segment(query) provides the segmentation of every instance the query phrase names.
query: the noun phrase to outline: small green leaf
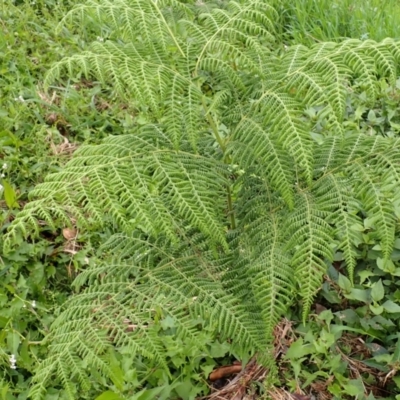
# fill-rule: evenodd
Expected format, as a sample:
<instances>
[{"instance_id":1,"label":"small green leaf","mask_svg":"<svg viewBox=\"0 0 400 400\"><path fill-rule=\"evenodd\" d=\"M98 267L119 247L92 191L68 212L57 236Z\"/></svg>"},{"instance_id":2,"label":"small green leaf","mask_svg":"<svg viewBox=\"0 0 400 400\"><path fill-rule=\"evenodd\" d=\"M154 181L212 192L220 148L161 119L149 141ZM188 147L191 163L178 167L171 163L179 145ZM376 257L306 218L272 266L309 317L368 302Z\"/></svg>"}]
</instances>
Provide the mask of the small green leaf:
<instances>
[{"instance_id":1,"label":"small green leaf","mask_svg":"<svg viewBox=\"0 0 400 400\"><path fill-rule=\"evenodd\" d=\"M370 299L369 296L369 291L360 289L352 288L349 294L345 294L345 297L352 300L356 300L364 303L368 303Z\"/></svg>"},{"instance_id":2,"label":"small green leaf","mask_svg":"<svg viewBox=\"0 0 400 400\"><path fill-rule=\"evenodd\" d=\"M310 345L304 345L303 340L303 338L299 338L298 340L291 344L286 354L286 358L293 360L294 359L298 359L306 355L311 354L314 350L314 346Z\"/></svg>"},{"instance_id":3,"label":"small green leaf","mask_svg":"<svg viewBox=\"0 0 400 400\"><path fill-rule=\"evenodd\" d=\"M324 310L319 314L318 319L326 322L327 325L331 325L330 324L334 317L332 311L330 310Z\"/></svg>"},{"instance_id":4,"label":"small green leaf","mask_svg":"<svg viewBox=\"0 0 400 400\"><path fill-rule=\"evenodd\" d=\"M12 330L10 330L7 334L7 346L10 353L16 355L18 354L18 350L20 343L21 339L19 335L16 331Z\"/></svg>"},{"instance_id":5,"label":"small green leaf","mask_svg":"<svg viewBox=\"0 0 400 400\"><path fill-rule=\"evenodd\" d=\"M386 311L390 313L400 313L400 305L397 304L390 300L388 300L382 305L385 310Z\"/></svg>"},{"instance_id":6,"label":"small green leaf","mask_svg":"<svg viewBox=\"0 0 400 400\"><path fill-rule=\"evenodd\" d=\"M231 347L230 346L227 342L219 343L221 342L217 341L212 343L211 343L209 351L210 356L214 358L218 358L223 357L229 352Z\"/></svg>"},{"instance_id":7,"label":"small green leaf","mask_svg":"<svg viewBox=\"0 0 400 400\"><path fill-rule=\"evenodd\" d=\"M364 385L361 379L356 379L354 380L350 380L348 384L343 385L343 387L346 391L346 394L350 396L357 396L357 397L364 394Z\"/></svg>"},{"instance_id":8,"label":"small green leaf","mask_svg":"<svg viewBox=\"0 0 400 400\"><path fill-rule=\"evenodd\" d=\"M381 279L379 281L375 282L373 286L372 287L371 294L371 298L376 302L377 302L383 299L385 293L383 285Z\"/></svg>"},{"instance_id":9,"label":"small green leaf","mask_svg":"<svg viewBox=\"0 0 400 400\"><path fill-rule=\"evenodd\" d=\"M396 376L398 375L395 376L392 378L398 388L400 389L400 376ZM397 398L395 399L397 399L398 396L400 399L400 395L395 397Z\"/></svg>"},{"instance_id":10,"label":"small green leaf","mask_svg":"<svg viewBox=\"0 0 400 400\"><path fill-rule=\"evenodd\" d=\"M174 328L175 326L175 321L171 316L167 315L165 318L160 321L160 323L161 327L165 330L169 328Z\"/></svg>"},{"instance_id":11,"label":"small green leaf","mask_svg":"<svg viewBox=\"0 0 400 400\"><path fill-rule=\"evenodd\" d=\"M379 363L385 363L387 364L391 362L392 360L392 355L388 353L384 353L386 354L381 354L374 356L374 360L378 362Z\"/></svg>"},{"instance_id":12,"label":"small green leaf","mask_svg":"<svg viewBox=\"0 0 400 400\"><path fill-rule=\"evenodd\" d=\"M180 383L175 389L180 398L185 399L189 399L193 386L192 382L189 380L185 380L185 381Z\"/></svg>"},{"instance_id":13,"label":"small green leaf","mask_svg":"<svg viewBox=\"0 0 400 400\"><path fill-rule=\"evenodd\" d=\"M2 185L4 189L4 197L6 204L9 209L18 208L19 208L19 206L17 202L17 197L15 191L11 185L7 180L2 180Z\"/></svg>"},{"instance_id":14,"label":"small green leaf","mask_svg":"<svg viewBox=\"0 0 400 400\"><path fill-rule=\"evenodd\" d=\"M335 334L339 332L345 331L354 332L369 336L376 339L380 339L378 337L373 334L366 331L362 329L353 328L343 325L333 325L330 327L330 331Z\"/></svg>"},{"instance_id":15,"label":"small green leaf","mask_svg":"<svg viewBox=\"0 0 400 400\"><path fill-rule=\"evenodd\" d=\"M400 339L398 339L392 356L392 363L398 363L400 360ZM399 335L398 336L399 338Z\"/></svg>"},{"instance_id":16,"label":"small green leaf","mask_svg":"<svg viewBox=\"0 0 400 400\"><path fill-rule=\"evenodd\" d=\"M166 389L166 388L162 386L150 389L144 389L137 393L131 397L130 396L130 400L149 400L157 398L157 397L160 393Z\"/></svg>"},{"instance_id":17,"label":"small green leaf","mask_svg":"<svg viewBox=\"0 0 400 400\"><path fill-rule=\"evenodd\" d=\"M377 264L378 268L385 272L390 273L396 272L395 271L396 269L394 264L393 261L384 259L382 258L377 258Z\"/></svg>"},{"instance_id":18,"label":"small green leaf","mask_svg":"<svg viewBox=\"0 0 400 400\"><path fill-rule=\"evenodd\" d=\"M369 306L371 311L372 311L373 314L378 315L382 314L382 313L384 310L383 306L375 304L370 304Z\"/></svg>"},{"instance_id":19,"label":"small green leaf","mask_svg":"<svg viewBox=\"0 0 400 400\"><path fill-rule=\"evenodd\" d=\"M351 281L345 276L341 274L339 274L338 283L339 286L344 292L349 293L352 287Z\"/></svg>"},{"instance_id":20,"label":"small green leaf","mask_svg":"<svg viewBox=\"0 0 400 400\"><path fill-rule=\"evenodd\" d=\"M376 275L371 271L365 270L361 270L363 271L358 272L358 276L360 277L360 282L358 283L362 284L366 281L365 280L371 276L372 276Z\"/></svg>"},{"instance_id":21,"label":"small green leaf","mask_svg":"<svg viewBox=\"0 0 400 400\"><path fill-rule=\"evenodd\" d=\"M124 399L117 394L111 391L107 391L105 392L104 392L95 399L96 400L122 400Z\"/></svg>"},{"instance_id":22,"label":"small green leaf","mask_svg":"<svg viewBox=\"0 0 400 400\"><path fill-rule=\"evenodd\" d=\"M367 119L368 117L368 122L374 123L376 121L376 117L375 112L374 110L369 110L368 116Z\"/></svg>"}]
</instances>

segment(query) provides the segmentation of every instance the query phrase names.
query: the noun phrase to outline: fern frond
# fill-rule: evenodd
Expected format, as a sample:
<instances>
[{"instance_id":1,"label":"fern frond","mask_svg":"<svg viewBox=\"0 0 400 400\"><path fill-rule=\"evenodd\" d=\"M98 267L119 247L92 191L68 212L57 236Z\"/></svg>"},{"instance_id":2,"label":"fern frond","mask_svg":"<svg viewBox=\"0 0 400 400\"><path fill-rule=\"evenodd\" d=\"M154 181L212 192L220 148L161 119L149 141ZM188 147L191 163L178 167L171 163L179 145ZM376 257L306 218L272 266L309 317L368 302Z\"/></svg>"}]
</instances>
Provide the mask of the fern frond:
<instances>
[{"instance_id":1,"label":"fern frond","mask_svg":"<svg viewBox=\"0 0 400 400\"><path fill-rule=\"evenodd\" d=\"M377 43L373 41L361 41L351 39L338 43L328 43L316 44L310 50L301 45L295 46L284 52L280 60L272 60L269 64L271 72L269 77L278 89L287 84L287 89L299 99L303 99L303 105L313 106L323 104L335 113L331 121L333 128L337 129L339 124L343 119L346 95L346 87L352 79L357 79L368 93L371 103L375 102L376 94L375 85L378 77L384 77L393 83L397 73L397 67L399 60L399 45L396 41L388 39L381 43ZM320 95L320 101L316 101Z\"/></svg>"},{"instance_id":2,"label":"fern frond","mask_svg":"<svg viewBox=\"0 0 400 400\"><path fill-rule=\"evenodd\" d=\"M290 264L290 258L284 248L284 237L281 228L282 221L277 214L272 214L259 219L249 225L248 229L251 234L250 243L259 243L259 246L251 246L247 243L246 249L251 251L247 255L249 263L246 266L246 272L250 283L251 293L260 309L261 316L263 320L266 338L271 340L274 328L279 321L284 315L287 309L287 304L291 302L292 293L292 289L294 285L293 276L293 270Z\"/></svg>"},{"instance_id":3,"label":"fern frond","mask_svg":"<svg viewBox=\"0 0 400 400\"><path fill-rule=\"evenodd\" d=\"M390 198L391 186L390 182L388 187L382 185L375 171L371 172L369 164L365 165L358 163L354 166L353 170L358 176L360 180L356 188L357 194L363 204L368 215L373 216L373 221L377 234L381 241L382 252L385 258L388 260L393 249L396 219L394 212L393 204Z\"/></svg>"},{"instance_id":4,"label":"fern frond","mask_svg":"<svg viewBox=\"0 0 400 400\"><path fill-rule=\"evenodd\" d=\"M307 191L299 190L296 199L295 210L288 216L286 227L291 234L291 238L288 243L287 249L293 249L294 253L291 262L295 269L295 274L298 282L300 295L303 300L303 319L304 321L309 311L316 293L320 287L322 277L326 270L326 260L332 260L333 256L333 250L331 246L333 234L333 229L327 221L331 215L334 205L334 203L328 193L318 197Z\"/></svg>"},{"instance_id":5,"label":"fern frond","mask_svg":"<svg viewBox=\"0 0 400 400\"><path fill-rule=\"evenodd\" d=\"M400 43L388 39L382 42L347 40L340 43L319 43L312 47L294 46L280 52L274 50L276 11L263 0L228 1L219 6L191 1L165 0L90 0L71 11L63 22L76 21L95 31L103 23L109 34L104 42L94 42L87 51L56 63L47 76L47 85L64 76L94 78L118 92L151 122L142 127L138 120L128 134L108 138L97 145L83 145L63 170L49 176L31 192L32 201L15 218L6 237L6 246L39 230L40 219L53 228L70 224L73 218L84 228L109 229L115 234L100 251L100 259L76 277L77 295L70 298L48 334L52 352L39 369L31 392L35 400L43 398L47 382L58 373L69 399L77 396L68 379L80 382L81 387L88 389L91 375L85 366L92 364L102 377L118 382L112 371L113 353L128 351L169 372L164 339L191 346L200 341L203 328L214 337L229 340L234 352L244 358L257 352L267 365L273 327L299 293L305 319L334 252L343 252L350 276L353 272L364 219L368 218L371 233L380 240L383 257L391 257L400 201L400 140L344 132L343 121L350 89L366 91L373 103L379 78L393 81L397 75L400 53ZM307 110L316 108L323 127L317 144ZM160 321L168 317L174 324L170 333L161 329Z\"/></svg>"},{"instance_id":6,"label":"fern frond","mask_svg":"<svg viewBox=\"0 0 400 400\"><path fill-rule=\"evenodd\" d=\"M158 148L148 136L150 133L148 128L145 135L129 135L122 137L109 138L102 145L84 147L77 152L77 157L70 162L63 171L49 176L46 181L32 192L32 196L39 196L41 200L30 204L16 221L13 229L19 230L23 221L27 225L33 216L29 213L34 210L37 219L43 218L52 224L55 218L69 225L69 215L75 216L85 227L89 221L88 216L99 224L104 224L104 214L111 215L123 231L129 232L137 228L156 235L161 232L168 233L171 239L176 238L177 215L181 220L180 224L188 223L206 233L218 243L225 244L225 240L223 211L224 203L223 199L227 184L227 169L217 161L197 155ZM159 146L165 139L154 130Z\"/></svg>"},{"instance_id":7,"label":"fern frond","mask_svg":"<svg viewBox=\"0 0 400 400\"><path fill-rule=\"evenodd\" d=\"M399 180L400 164L398 163L399 157L397 147L399 141L378 136L370 137L363 135L352 135L346 139L330 138L323 145L316 148L317 170L322 175L315 185L318 194L324 193L330 193L336 204L336 209L332 220L343 238L339 246L344 252L349 272L351 277L355 264L355 246L359 241L359 234L361 223L358 213L362 212L371 219L370 223L374 228L381 243L382 251L385 258L389 258L393 247L396 219L394 207L394 199L398 197L396 187Z\"/></svg>"},{"instance_id":8,"label":"fern frond","mask_svg":"<svg viewBox=\"0 0 400 400\"><path fill-rule=\"evenodd\" d=\"M108 244L113 250L115 243L119 249L122 241L130 255L123 264L111 261L89 268L80 279L80 284L91 283L81 294L73 297L65 304L63 313L56 320L48 340L52 343L51 348L52 355L43 366L42 373L37 376L33 390L37 392L42 384L54 373L63 373L64 364L61 360L68 354L80 367L82 360L87 365L93 364L106 376L110 376L105 363L108 349L112 346L127 349L133 357L140 355L167 369L167 354L164 347L163 335L159 330L156 320L169 316L173 319L177 332L184 342L198 345L200 332L196 327L199 323L219 334L220 338L235 339L237 354L243 354L243 349L252 353L267 346L266 340L261 334L260 326L247 316L245 309L235 296L223 290L221 276L224 272L209 250L202 251L203 243L191 240L184 246L168 250L149 245L141 258L137 258L135 249L144 249L135 238L119 235ZM76 375L70 371L70 377Z\"/></svg>"},{"instance_id":9,"label":"fern frond","mask_svg":"<svg viewBox=\"0 0 400 400\"><path fill-rule=\"evenodd\" d=\"M396 184L399 176L400 166L397 162L398 158L397 151L399 144L399 139L393 140L386 140L378 135L376 138L361 137L362 140L357 152L358 159L349 160L348 171L354 179L354 188L357 197L361 202L365 213L371 218L373 217L372 225L375 226L376 233L381 241L382 252L385 258L389 258L393 248L396 219L394 209L394 205L393 201L396 196Z\"/></svg>"},{"instance_id":10,"label":"fern frond","mask_svg":"<svg viewBox=\"0 0 400 400\"><path fill-rule=\"evenodd\" d=\"M259 176L265 176L278 192L279 190L289 207L293 207L294 202L293 197L293 187L295 180L295 176L290 167L292 160L287 154L282 144L265 130L264 126L261 122L257 123L254 119L243 118L232 135L233 142L229 145L233 156L233 162L245 168L256 168L256 171Z\"/></svg>"},{"instance_id":11,"label":"fern frond","mask_svg":"<svg viewBox=\"0 0 400 400\"><path fill-rule=\"evenodd\" d=\"M268 130L271 137L279 140L285 150L287 150L295 161L299 169L298 173L303 175L309 184L312 179L312 143L310 134L305 128L303 122L300 117L299 108L300 104L293 98L284 93L275 91L276 92L266 92L259 98L249 110L249 114L253 116L261 115L263 119L263 126ZM244 139L252 133L244 130L242 134ZM285 134L280 133L285 131Z\"/></svg>"},{"instance_id":12,"label":"fern frond","mask_svg":"<svg viewBox=\"0 0 400 400\"><path fill-rule=\"evenodd\" d=\"M343 251L347 269L350 278L352 281L355 266L357 253L356 248L361 241L360 227L362 227L362 220L357 214L360 209L360 202L355 198L355 194L352 190L352 186L348 179L328 173L321 178L314 186L317 195L326 193L331 197L334 204L331 207L333 211L328 221L334 226L336 232L335 236L338 242L338 249Z\"/></svg>"}]
</instances>

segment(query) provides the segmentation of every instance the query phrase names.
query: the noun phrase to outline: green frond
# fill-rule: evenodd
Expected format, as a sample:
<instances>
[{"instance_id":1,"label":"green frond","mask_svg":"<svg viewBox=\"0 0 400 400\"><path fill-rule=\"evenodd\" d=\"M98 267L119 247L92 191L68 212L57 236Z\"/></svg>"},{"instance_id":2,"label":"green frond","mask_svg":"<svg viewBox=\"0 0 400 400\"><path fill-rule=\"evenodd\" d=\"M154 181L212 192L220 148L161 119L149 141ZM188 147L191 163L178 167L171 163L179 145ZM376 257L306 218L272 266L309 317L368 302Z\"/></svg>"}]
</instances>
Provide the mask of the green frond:
<instances>
[{"instance_id":1,"label":"green frond","mask_svg":"<svg viewBox=\"0 0 400 400\"><path fill-rule=\"evenodd\" d=\"M269 131L269 135L274 139L279 141L284 149L287 150L296 163L298 169L298 173L304 176L308 183L311 183L312 177L312 142L310 134L305 127L304 121L301 120L301 115L299 111L300 105L294 98L285 93L274 91L268 91L259 98L249 110L249 115L256 116L260 115L263 119L262 121L263 127Z\"/></svg>"},{"instance_id":2,"label":"green frond","mask_svg":"<svg viewBox=\"0 0 400 400\"><path fill-rule=\"evenodd\" d=\"M287 249L294 252L291 262L295 270L295 274L299 288L299 292L303 301L303 320L305 320L310 309L315 295L319 288L322 277L326 270L326 260L333 260L333 252L331 244L334 231L327 221L331 215L334 203L328 194L321 197L318 197L309 192L299 189L296 199L295 208L289 215L287 219L286 225L291 237L287 245Z\"/></svg>"},{"instance_id":3,"label":"green frond","mask_svg":"<svg viewBox=\"0 0 400 400\"><path fill-rule=\"evenodd\" d=\"M305 72L300 70L288 77L286 88L289 93L293 93L296 100L304 102L304 104L317 105L322 105L326 109L320 111L320 115L324 114L332 127L334 129L339 133L343 134L342 117L343 119L343 110L341 106L339 108L339 114L334 110L335 104L330 102L330 94L326 89L325 82L321 80L321 76L310 68L310 71ZM339 98L343 101L342 97Z\"/></svg>"},{"instance_id":4,"label":"green frond","mask_svg":"<svg viewBox=\"0 0 400 400\"><path fill-rule=\"evenodd\" d=\"M316 146L316 172L321 176L314 186L320 198L324 192L330 195L336 205L332 220L340 234L341 239L339 247L344 253L348 269L351 277L355 264L355 246L360 242L359 233L362 222L358 214L361 212L369 218L369 225L373 228L381 242L382 252L385 258L389 258L393 248L396 218L394 207L400 170L398 147L398 140L387 139L380 136L370 137L363 135L352 135L344 139L329 138L320 146Z\"/></svg>"},{"instance_id":5,"label":"green frond","mask_svg":"<svg viewBox=\"0 0 400 400\"><path fill-rule=\"evenodd\" d=\"M397 73L397 67L399 60L399 44L395 41L389 39L379 44L373 41L361 41L350 39L339 43L328 43L316 44L310 50L301 45L294 46L285 51L279 61L274 59L269 63L271 72L269 77L277 88L285 86L291 94L302 100L303 106L325 105L327 113L334 112L330 117L333 129L337 131L344 114L346 95L346 87L353 78L362 83L363 87L367 92L371 103L375 102L376 92L375 85L379 77L385 77L393 84Z\"/></svg>"},{"instance_id":6,"label":"green frond","mask_svg":"<svg viewBox=\"0 0 400 400\"><path fill-rule=\"evenodd\" d=\"M273 329L277 322L284 314L290 301L291 291L294 285L293 278L293 269L290 264L290 258L285 249L285 245L288 239L286 232L282 227L286 208L283 200L268 183L268 179L256 178L254 172L250 170L247 177L242 176L241 189L238 195L238 220L240 221L239 232L230 242L233 251L233 261L229 265L229 269L224 277L224 281L226 288L236 294L245 305L247 311L254 319L261 318L264 327L263 332L267 340L271 340Z\"/></svg>"},{"instance_id":7,"label":"green frond","mask_svg":"<svg viewBox=\"0 0 400 400\"><path fill-rule=\"evenodd\" d=\"M394 41L388 46L388 42L381 43L377 43L373 41L365 41L361 46L364 50L364 52L370 55L374 59L377 73L381 76L387 77L389 81L393 86L397 78L397 73L396 62L395 58L392 52L394 47L397 51L396 47L397 45Z\"/></svg>"},{"instance_id":8,"label":"green frond","mask_svg":"<svg viewBox=\"0 0 400 400\"><path fill-rule=\"evenodd\" d=\"M122 230L128 232L138 228L151 234L167 233L172 240L177 240L176 226L188 223L204 232L217 243L225 244L223 201L227 183L227 169L217 161L197 155L158 148L144 134L108 138L102 145L82 147L63 171L48 176L47 180L32 192L33 197L37 196L42 199L31 203L15 222L13 228L19 231L22 221L29 222L32 211L37 218L42 218L52 224L58 219L69 225L69 216L75 217L85 226L93 220L100 225L104 223L104 215L110 215ZM164 138L160 134L157 138L160 146ZM159 132L153 129L153 134ZM181 222L177 222L177 215Z\"/></svg>"},{"instance_id":9,"label":"green frond","mask_svg":"<svg viewBox=\"0 0 400 400\"><path fill-rule=\"evenodd\" d=\"M346 263L347 270L350 278L352 281L355 266L357 253L356 248L361 239L360 236L360 226L362 226L362 220L357 214L360 209L360 204L355 197L355 194L352 190L352 186L349 180L340 176L336 176L328 173L321 178L314 186L316 194L325 194L331 197L332 203L331 208L333 211L328 221L335 227L335 237L338 244L338 248L343 252Z\"/></svg>"},{"instance_id":10,"label":"green frond","mask_svg":"<svg viewBox=\"0 0 400 400\"><path fill-rule=\"evenodd\" d=\"M245 247L249 249L255 248L248 256L249 264L246 271L249 277L253 296L260 308L261 315L264 323L266 337L270 340L272 336L273 330L279 321L285 314L288 305L292 300L292 289L294 285L293 279L294 275L287 252L284 249L285 238L281 229L282 220L276 214L272 214L253 222L248 228L251 233L250 239L251 244Z\"/></svg>"},{"instance_id":11,"label":"green frond","mask_svg":"<svg viewBox=\"0 0 400 400\"><path fill-rule=\"evenodd\" d=\"M202 242L188 240L192 247L182 246L171 253L181 254L179 258L172 257L155 247L148 246L147 255L142 255L141 262L135 255L135 249L144 248L136 244L137 239L119 236L108 245L114 248L114 244L121 247L121 239L125 241L126 249L130 248L132 258L123 263L117 263L110 260L103 264L89 268L80 279L81 284L91 281L90 285L78 295L71 298L64 306L64 310L53 325L52 332L48 339L51 343L51 355L42 366L42 373L38 376L33 390L38 391L38 387L54 373L63 374L65 356L72 357L77 367L76 371L68 370L70 378L78 374L83 365L93 365L106 376L111 376L106 363L109 346L128 350L132 357L140 355L167 369L163 336L159 331L156 321L169 316L173 319L177 332L185 343L197 343L199 331L196 327L200 320L206 326L219 334L221 338L234 339L239 355L245 349L252 352L263 349L267 342L261 335L260 327L249 319L242 304L232 295L223 290L222 281L219 277L222 272L218 261L214 259L210 251L201 252ZM92 279L98 280L95 285Z\"/></svg>"},{"instance_id":12,"label":"green frond","mask_svg":"<svg viewBox=\"0 0 400 400\"><path fill-rule=\"evenodd\" d=\"M345 40L339 47L339 52L344 54L344 61L352 71L354 71L358 80L364 85L368 95L368 99L373 103L376 99L376 91L375 84L376 78L374 62L374 58L364 52L357 40Z\"/></svg>"},{"instance_id":13,"label":"green frond","mask_svg":"<svg viewBox=\"0 0 400 400\"><path fill-rule=\"evenodd\" d=\"M365 165L361 163L356 163L352 169L354 174L360 179L356 187L356 192L362 203L367 214L374 217L372 223L376 230L377 234L381 241L382 252L385 258L388 260L393 249L395 229L396 219L393 204L390 197L390 193L392 190L392 182L381 182L382 174L377 175L375 171L371 171L370 164Z\"/></svg>"},{"instance_id":14,"label":"green frond","mask_svg":"<svg viewBox=\"0 0 400 400\"><path fill-rule=\"evenodd\" d=\"M68 300L47 337L52 351L34 377L31 395L35 400L44 398L47 384L56 373L61 378L66 398L77 398L72 380L88 391L91 380L89 364L106 380L114 383L122 379L113 373L114 352L127 352L169 372L165 341L191 346L201 341L202 330L230 343L238 357L259 354L260 360L269 366L272 329L294 300L302 300L305 320L334 252L342 252L351 278L364 226L379 240L383 257L391 258L400 201L400 139L349 133L342 126L350 90L364 90L373 104L379 80L395 81L400 61L400 44L390 38L382 42L347 40L337 43L319 43L311 47L295 46L279 51L273 50L278 18L275 10L263 0L228 1L219 6L206 2L170 0L89 0L66 15L63 23L73 22L94 31L103 25L109 33L106 40L94 42L86 51L60 61L51 68L46 79L47 86L64 77L97 79L131 104L139 114L129 133L106 139L97 145L82 145L63 169L50 175L31 192L31 201L14 219L5 238L7 249L23 237L39 235L41 223L54 229L69 225L75 220L84 229L106 229L114 234L100 250L98 261L80 273L74 283L77 293ZM309 111L317 108L321 127L317 143ZM174 323L171 332L161 329L160 321L167 318Z\"/></svg>"},{"instance_id":15,"label":"green frond","mask_svg":"<svg viewBox=\"0 0 400 400\"><path fill-rule=\"evenodd\" d=\"M275 190L279 191L289 207L293 207L294 202L293 197L293 187L295 180L295 176L293 171L290 167L292 160L288 155L282 144L265 129L263 124L259 123L252 119L243 118L241 122L237 125L236 129L232 136L233 141L231 142L230 147L233 157L233 162L238 164L247 169L250 167L254 168L259 176L265 176L273 186Z\"/></svg>"}]
</instances>

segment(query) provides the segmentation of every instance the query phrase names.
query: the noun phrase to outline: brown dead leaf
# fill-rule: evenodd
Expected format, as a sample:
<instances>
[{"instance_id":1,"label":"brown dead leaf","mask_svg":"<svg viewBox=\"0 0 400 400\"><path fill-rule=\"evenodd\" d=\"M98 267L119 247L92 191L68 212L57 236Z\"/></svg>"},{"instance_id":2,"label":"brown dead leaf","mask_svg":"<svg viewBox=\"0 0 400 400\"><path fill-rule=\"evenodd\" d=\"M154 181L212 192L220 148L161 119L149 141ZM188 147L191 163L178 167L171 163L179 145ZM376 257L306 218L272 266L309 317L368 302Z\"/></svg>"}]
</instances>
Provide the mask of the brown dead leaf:
<instances>
[{"instance_id":1,"label":"brown dead leaf","mask_svg":"<svg viewBox=\"0 0 400 400\"><path fill-rule=\"evenodd\" d=\"M62 233L65 239L67 240L71 240L76 238L77 232L75 229L71 228L64 228L62 231Z\"/></svg>"},{"instance_id":2,"label":"brown dead leaf","mask_svg":"<svg viewBox=\"0 0 400 400\"><path fill-rule=\"evenodd\" d=\"M240 364L235 364L237 365L226 366L220 367L214 370L209 376L209 380L212 381L218 380L236 373L239 373L242 369L242 365Z\"/></svg>"}]
</instances>

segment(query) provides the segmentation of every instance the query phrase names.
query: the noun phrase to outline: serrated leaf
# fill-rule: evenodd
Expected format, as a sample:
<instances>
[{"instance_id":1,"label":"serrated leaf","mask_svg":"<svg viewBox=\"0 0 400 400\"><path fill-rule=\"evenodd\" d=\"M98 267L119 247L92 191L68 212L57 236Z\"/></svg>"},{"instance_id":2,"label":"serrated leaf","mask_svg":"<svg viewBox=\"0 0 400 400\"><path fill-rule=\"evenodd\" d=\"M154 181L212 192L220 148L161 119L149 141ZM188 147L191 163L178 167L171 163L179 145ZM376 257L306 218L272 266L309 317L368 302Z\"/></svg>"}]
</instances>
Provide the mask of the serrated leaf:
<instances>
[{"instance_id":1,"label":"serrated leaf","mask_svg":"<svg viewBox=\"0 0 400 400\"><path fill-rule=\"evenodd\" d=\"M302 338L299 338L298 340L291 344L286 354L286 358L291 359L289 360L298 359L306 355L310 354L314 351L314 347L311 345L305 345Z\"/></svg>"}]
</instances>

